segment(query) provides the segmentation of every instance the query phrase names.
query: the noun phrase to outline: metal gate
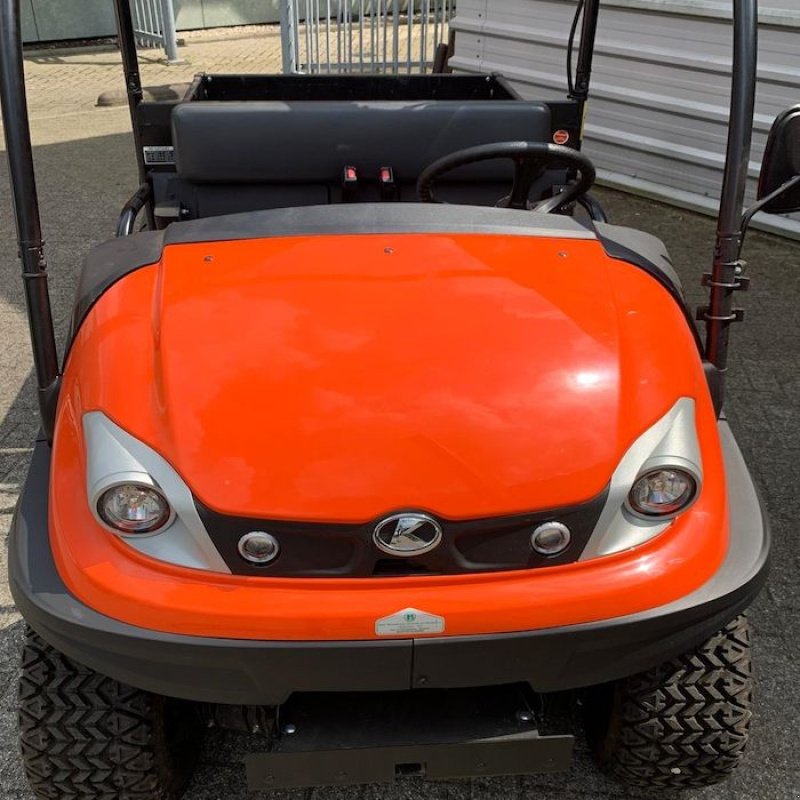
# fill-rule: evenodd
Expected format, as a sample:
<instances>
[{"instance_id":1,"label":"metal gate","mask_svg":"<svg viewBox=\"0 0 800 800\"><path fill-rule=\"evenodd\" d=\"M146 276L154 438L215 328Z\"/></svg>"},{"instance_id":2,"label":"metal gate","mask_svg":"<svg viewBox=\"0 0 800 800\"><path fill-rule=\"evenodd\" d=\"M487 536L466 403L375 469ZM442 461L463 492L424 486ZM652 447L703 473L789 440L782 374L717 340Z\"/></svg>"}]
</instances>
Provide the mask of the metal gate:
<instances>
[{"instance_id":1,"label":"metal gate","mask_svg":"<svg viewBox=\"0 0 800 800\"><path fill-rule=\"evenodd\" d=\"M281 0L281 30L284 73L291 73L424 73L432 69L437 58L442 58L449 41L449 22L455 11L455 0Z\"/></svg>"},{"instance_id":2,"label":"metal gate","mask_svg":"<svg viewBox=\"0 0 800 800\"><path fill-rule=\"evenodd\" d=\"M163 47L165 51L168 62L173 63L179 62L173 0L131 0L131 4L136 37L139 45L145 47Z\"/></svg>"}]
</instances>

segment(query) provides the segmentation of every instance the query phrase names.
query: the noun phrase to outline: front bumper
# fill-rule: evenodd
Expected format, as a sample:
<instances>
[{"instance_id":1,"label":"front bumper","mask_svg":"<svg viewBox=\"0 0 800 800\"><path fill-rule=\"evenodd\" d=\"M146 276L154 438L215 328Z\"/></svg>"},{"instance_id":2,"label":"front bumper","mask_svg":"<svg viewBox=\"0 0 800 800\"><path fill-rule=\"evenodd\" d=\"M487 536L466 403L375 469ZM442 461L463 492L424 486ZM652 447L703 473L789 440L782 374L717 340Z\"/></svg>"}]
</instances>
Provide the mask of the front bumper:
<instances>
[{"instance_id":1,"label":"front bumper","mask_svg":"<svg viewBox=\"0 0 800 800\"><path fill-rule=\"evenodd\" d=\"M727 423L719 423L730 505L730 540L728 553L718 572L700 588L677 601L641 613L585 624L506 634L374 641L263 641L199 637L147 630L98 614L69 593L57 571L49 543L47 503L51 452L46 442L37 442L28 478L13 521L10 539L9 575L13 596L27 622L55 648L101 673L146 690L165 695L216 703L274 705L298 691L371 691L468 687L527 682L538 692L563 690L601 683L645 670L702 642L750 604L766 579L770 540L768 528L753 482Z\"/></svg>"}]
</instances>

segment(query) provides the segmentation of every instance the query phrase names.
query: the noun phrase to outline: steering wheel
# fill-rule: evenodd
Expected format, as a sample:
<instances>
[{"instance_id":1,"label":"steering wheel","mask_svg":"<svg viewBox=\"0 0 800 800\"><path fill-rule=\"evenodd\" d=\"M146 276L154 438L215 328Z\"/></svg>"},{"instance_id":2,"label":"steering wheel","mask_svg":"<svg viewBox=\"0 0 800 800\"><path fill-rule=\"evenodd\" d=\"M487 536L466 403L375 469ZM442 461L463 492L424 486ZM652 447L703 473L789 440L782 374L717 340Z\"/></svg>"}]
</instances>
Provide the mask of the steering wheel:
<instances>
[{"instance_id":1,"label":"steering wheel","mask_svg":"<svg viewBox=\"0 0 800 800\"><path fill-rule=\"evenodd\" d=\"M416 189L420 202L437 203L432 187L435 181L454 169L475 163L495 159L504 158L512 160L515 166L513 182L510 194L498 201L497 206L523 210L532 210L542 213L550 213L573 201L588 191L594 183L597 172L590 160L581 152L565 146L536 142L513 141L486 144L458 150L435 161L425 168L418 178ZM571 168L577 171L579 177L570 183L563 192L531 206L528 201L528 196L535 181L541 177L546 170L556 166Z\"/></svg>"}]
</instances>

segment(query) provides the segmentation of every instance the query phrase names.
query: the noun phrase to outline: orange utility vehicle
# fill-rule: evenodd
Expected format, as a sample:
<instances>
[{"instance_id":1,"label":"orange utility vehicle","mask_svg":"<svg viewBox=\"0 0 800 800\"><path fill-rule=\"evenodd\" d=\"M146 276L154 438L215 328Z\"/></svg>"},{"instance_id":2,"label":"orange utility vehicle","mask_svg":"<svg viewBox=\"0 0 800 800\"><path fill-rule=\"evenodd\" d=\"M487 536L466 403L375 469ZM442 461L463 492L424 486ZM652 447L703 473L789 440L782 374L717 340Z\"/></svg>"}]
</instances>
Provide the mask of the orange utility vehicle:
<instances>
[{"instance_id":1,"label":"orange utility vehicle","mask_svg":"<svg viewBox=\"0 0 800 800\"><path fill-rule=\"evenodd\" d=\"M701 341L663 244L649 235L610 224L589 193L596 171L580 149L599 3L585 1L576 72L564 101L523 101L499 76L199 76L181 103L142 103L129 3L117 0L116 9L142 184L122 213L118 238L92 250L82 271L64 360L54 344L25 100L18 0L0 0L0 87L43 424L12 527L9 564L12 593L28 625L20 693L21 748L30 783L39 798L176 798L192 772L202 731L212 724L269 737L247 760L249 785L264 788L566 770L574 737L548 714L554 697L580 697L599 764L622 781L652 788L704 786L727 775L743 757L751 714L750 641L744 611L764 582L770 540L756 490L722 411L727 347L736 293L747 286L739 250L752 212L798 210L800 109L785 112L772 129L757 206L741 217L754 105L757 24L755 0L735 2L732 116L717 240ZM140 211L148 230L135 232Z\"/></svg>"}]
</instances>

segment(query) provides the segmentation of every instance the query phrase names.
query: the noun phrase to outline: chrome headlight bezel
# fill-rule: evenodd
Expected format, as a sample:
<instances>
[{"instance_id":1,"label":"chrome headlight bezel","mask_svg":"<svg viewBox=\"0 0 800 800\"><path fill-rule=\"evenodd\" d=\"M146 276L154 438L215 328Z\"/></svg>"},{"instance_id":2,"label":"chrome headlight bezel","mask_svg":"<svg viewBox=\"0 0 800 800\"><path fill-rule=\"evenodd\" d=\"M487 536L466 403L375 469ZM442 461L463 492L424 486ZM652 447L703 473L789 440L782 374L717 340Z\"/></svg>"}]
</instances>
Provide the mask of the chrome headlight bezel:
<instances>
[{"instance_id":1,"label":"chrome headlight bezel","mask_svg":"<svg viewBox=\"0 0 800 800\"><path fill-rule=\"evenodd\" d=\"M161 488L147 475L138 474L129 478L114 481L105 486L99 493L94 504L95 515L98 520L106 529L119 536L124 537L140 538L158 535L165 532L175 520L176 514ZM155 524L149 525L138 530L116 525L107 518L107 513L103 509L106 496L111 492L122 487L132 487L149 492L156 496L163 507L163 512Z\"/></svg>"},{"instance_id":2,"label":"chrome headlight bezel","mask_svg":"<svg viewBox=\"0 0 800 800\"><path fill-rule=\"evenodd\" d=\"M674 456L666 456L650 459L646 462L633 482L625 502L627 511L631 514L643 520L659 520L664 521L671 520L684 513L696 502L700 494L701 480L696 465L687 459ZM649 475L661 471L673 471L681 473L687 477L690 485L690 493L685 501L681 502L679 506L670 511L658 512L647 512L638 507L633 498L634 491L638 483Z\"/></svg>"},{"instance_id":3,"label":"chrome headlight bezel","mask_svg":"<svg viewBox=\"0 0 800 800\"><path fill-rule=\"evenodd\" d=\"M606 503L579 560L586 560L625 551L651 540L665 531L696 502L702 493L703 475L702 460L696 425L696 404L694 398L684 397L678 400L668 412L636 439L624 454L611 478ZM629 494L634 484L643 474L655 468L668 466L679 468L691 474L695 481L696 489L692 501L671 515L653 516L640 514L629 505Z\"/></svg>"},{"instance_id":4,"label":"chrome headlight bezel","mask_svg":"<svg viewBox=\"0 0 800 800\"><path fill-rule=\"evenodd\" d=\"M102 529L113 534L121 541L143 555L176 566L230 574L230 569L213 543L198 513L193 494L189 487L171 464L153 449L121 428L101 411L84 413L82 420L86 460L86 500L93 517ZM104 492L116 486L129 483L140 484L158 491L170 506L171 514L166 524L149 533L125 533L107 524L98 512L98 501Z\"/></svg>"}]
</instances>

